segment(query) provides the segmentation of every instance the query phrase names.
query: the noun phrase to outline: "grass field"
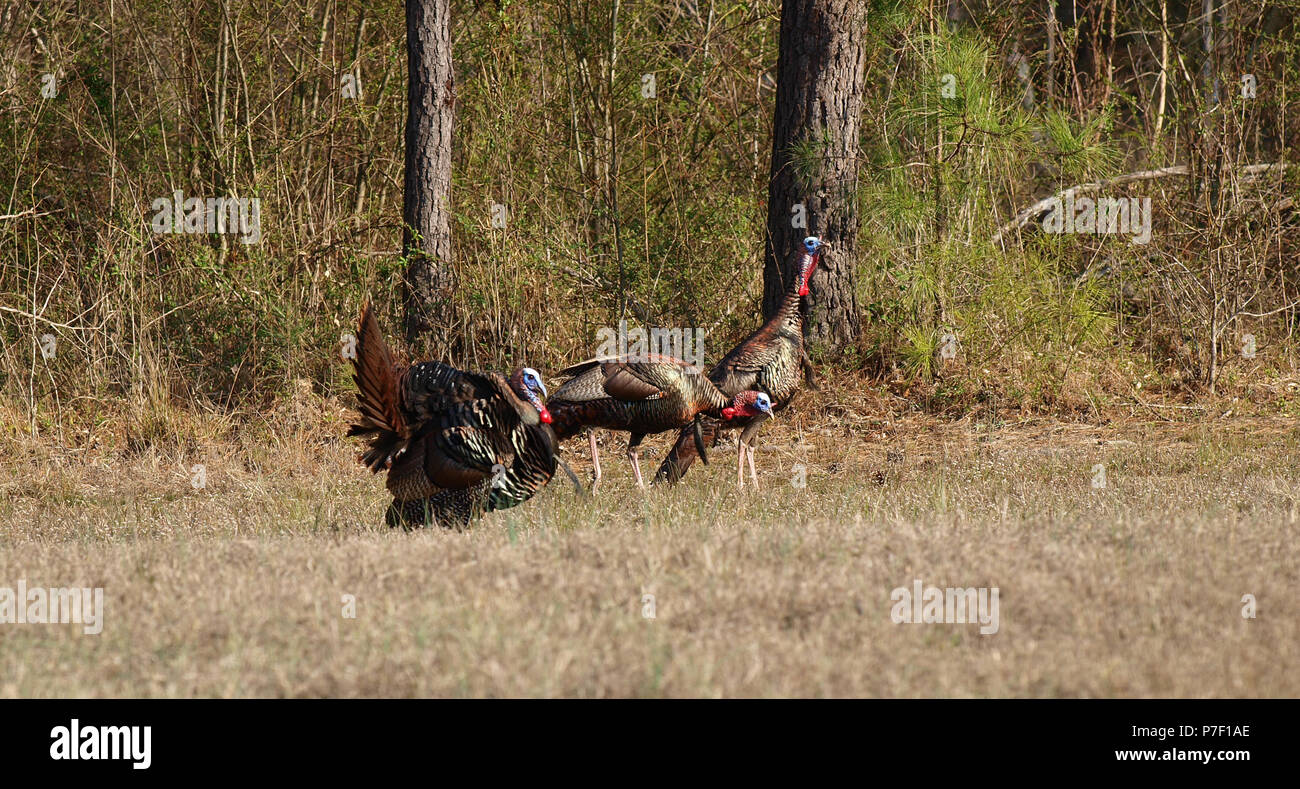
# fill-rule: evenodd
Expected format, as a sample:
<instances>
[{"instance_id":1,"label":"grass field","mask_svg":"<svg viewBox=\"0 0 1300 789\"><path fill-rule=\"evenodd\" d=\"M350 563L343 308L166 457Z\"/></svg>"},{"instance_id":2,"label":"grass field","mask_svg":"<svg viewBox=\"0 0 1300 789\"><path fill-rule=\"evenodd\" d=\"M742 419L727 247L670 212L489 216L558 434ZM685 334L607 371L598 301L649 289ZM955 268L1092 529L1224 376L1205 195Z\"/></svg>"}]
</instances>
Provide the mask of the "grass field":
<instances>
[{"instance_id":1,"label":"grass field","mask_svg":"<svg viewBox=\"0 0 1300 789\"><path fill-rule=\"evenodd\" d=\"M816 422L793 408L761 435L761 492L735 490L734 449L719 448L710 467L696 466L679 488L637 491L622 456L623 436L608 436L606 484L595 498L581 499L560 479L523 507L491 515L469 532L390 532L382 526L383 485L354 464L354 447L340 440L341 409L320 403L263 431L226 425L168 445L61 449L23 438L5 438L0 504L0 585L104 587L103 633L85 636L76 625L0 625L0 696L1030 696L1300 696L1300 565L1295 548L1300 471L1294 420L1222 419L1195 424L1132 420L1096 425L1033 420L992 425L915 416ZM918 580L941 587L998 587L999 632L981 636L976 624L894 624L890 591ZM579 473L586 474L585 441L574 440L565 451ZM642 454L650 467L667 443L662 436ZM1242 618L1245 594L1256 596L1257 617ZM792 484L796 462L806 466L806 488ZM196 462L205 465L205 486L192 487ZM344 595L355 595L355 617L344 616ZM654 619L646 618L645 594L654 595Z\"/></svg>"}]
</instances>

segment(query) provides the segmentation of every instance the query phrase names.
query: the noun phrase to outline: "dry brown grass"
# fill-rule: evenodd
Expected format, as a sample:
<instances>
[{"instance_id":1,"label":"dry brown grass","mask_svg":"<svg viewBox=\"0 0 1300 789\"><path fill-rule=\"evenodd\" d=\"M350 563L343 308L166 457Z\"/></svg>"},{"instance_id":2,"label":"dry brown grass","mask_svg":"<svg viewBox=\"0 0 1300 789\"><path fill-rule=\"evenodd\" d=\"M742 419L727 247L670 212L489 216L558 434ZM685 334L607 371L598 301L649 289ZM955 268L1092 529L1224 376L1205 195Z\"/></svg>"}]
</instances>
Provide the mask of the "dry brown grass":
<instances>
[{"instance_id":1,"label":"dry brown grass","mask_svg":"<svg viewBox=\"0 0 1300 789\"><path fill-rule=\"evenodd\" d=\"M676 489L635 490L621 456L622 437L612 438L605 490L586 501L558 483L521 508L491 515L470 533L392 533L382 527L382 485L353 464L353 448L336 440L337 409L330 406L324 432L305 429L319 413L278 414L277 431L201 429L222 439L120 449L63 450L17 438L4 438L5 474L0 480L0 585L103 586L107 603L103 634L89 637L72 625L0 625L0 696L1300 696L1300 566L1294 546L1300 475L1293 422L1260 420L1094 426L1043 421L1002 425L832 416L807 427L807 413L790 413L763 435L761 494L734 491L734 454L722 450ZM940 586L999 586L1000 632L981 637L975 625L894 625L889 591L917 579ZM1242 620L1240 598L1249 592L1258 598L1258 618ZM206 464L208 487L194 491L187 466ZM796 461L808 466L807 489L789 484ZM642 618L641 594L656 595L656 619ZM1106 466L1108 487L1093 490L1091 467ZM356 619L341 616L344 593L357 597ZM568 455L585 471L583 442L573 441ZM662 438L642 455L656 457Z\"/></svg>"}]
</instances>

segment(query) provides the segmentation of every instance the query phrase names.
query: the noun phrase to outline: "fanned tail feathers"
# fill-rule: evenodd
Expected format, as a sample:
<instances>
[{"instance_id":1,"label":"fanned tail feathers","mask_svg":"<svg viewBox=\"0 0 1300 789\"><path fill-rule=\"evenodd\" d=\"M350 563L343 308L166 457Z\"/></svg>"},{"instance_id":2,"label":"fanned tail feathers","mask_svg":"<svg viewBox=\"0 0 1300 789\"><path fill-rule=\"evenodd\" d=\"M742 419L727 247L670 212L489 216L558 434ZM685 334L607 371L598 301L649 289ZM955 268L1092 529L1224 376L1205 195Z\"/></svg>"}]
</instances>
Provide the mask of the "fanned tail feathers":
<instances>
[{"instance_id":1,"label":"fanned tail feathers","mask_svg":"<svg viewBox=\"0 0 1300 789\"><path fill-rule=\"evenodd\" d=\"M408 430L401 408L400 383L401 366L395 363L393 356L383 339L371 305L366 303L358 323L355 355L352 361L357 389L359 420L349 428L348 436L372 436L368 450L362 455L361 462L374 472L380 471L408 437Z\"/></svg>"}]
</instances>

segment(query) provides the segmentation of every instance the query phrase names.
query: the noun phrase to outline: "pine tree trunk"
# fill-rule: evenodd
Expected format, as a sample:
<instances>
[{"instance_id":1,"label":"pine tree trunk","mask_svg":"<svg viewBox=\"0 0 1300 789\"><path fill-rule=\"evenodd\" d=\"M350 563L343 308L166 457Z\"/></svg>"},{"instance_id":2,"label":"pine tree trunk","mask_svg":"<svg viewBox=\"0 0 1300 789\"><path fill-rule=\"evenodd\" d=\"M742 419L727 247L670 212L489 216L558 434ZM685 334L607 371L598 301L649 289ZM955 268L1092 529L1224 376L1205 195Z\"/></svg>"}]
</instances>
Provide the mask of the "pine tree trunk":
<instances>
[{"instance_id":1,"label":"pine tree trunk","mask_svg":"<svg viewBox=\"0 0 1300 789\"><path fill-rule=\"evenodd\" d=\"M767 317L776 312L796 273L794 268L803 236L817 235L830 243L811 284L811 297L806 299L805 334L814 342L839 351L854 341L860 329L854 270L858 221L856 201L858 145L864 81L866 12L862 0L785 0L782 7L765 262L763 309ZM804 226L799 226L799 205L803 207Z\"/></svg>"},{"instance_id":2,"label":"pine tree trunk","mask_svg":"<svg viewBox=\"0 0 1300 789\"><path fill-rule=\"evenodd\" d=\"M407 341L423 333L432 332L427 350L431 355L446 356L455 329L452 308L452 241L450 232L453 110L454 98L452 52L449 18L450 0L407 0L408 112L405 140L404 231L403 248L409 262L404 279Z\"/></svg>"}]
</instances>

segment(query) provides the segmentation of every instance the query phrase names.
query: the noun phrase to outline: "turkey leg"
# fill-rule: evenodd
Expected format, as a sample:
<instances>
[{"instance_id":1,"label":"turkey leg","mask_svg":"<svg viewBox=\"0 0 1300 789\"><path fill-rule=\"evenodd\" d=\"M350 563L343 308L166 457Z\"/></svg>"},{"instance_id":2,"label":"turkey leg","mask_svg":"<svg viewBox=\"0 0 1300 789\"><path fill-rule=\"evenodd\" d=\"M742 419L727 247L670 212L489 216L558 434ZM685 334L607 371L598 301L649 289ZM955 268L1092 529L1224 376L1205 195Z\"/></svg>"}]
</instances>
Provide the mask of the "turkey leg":
<instances>
[{"instance_id":1,"label":"turkey leg","mask_svg":"<svg viewBox=\"0 0 1300 789\"><path fill-rule=\"evenodd\" d=\"M738 487L744 488L744 481L743 464L747 456L751 477L757 491L758 485L753 456L754 450L751 442L761 425L770 418L767 414L762 414L752 420L748 426L742 431L738 439Z\"/></svg>"},{"instance_id":2,"label":"turkey leg","mask_svg":"<svg viewBox=\"0 0 1300 789\"><path fill-rule=\"evenodd\" d=\"M638 448L640 443L644 437L644 434L633 433L630 440L627 451L627 455L633 466L634 474L637 484L640 488L646 488L639 465L639 453Z\"/></svg>"},{"instance_id":3,"label":"turkey leg","mask_svg":"<svg viewBox=\"0 0 1300 789\"><path fill-rule=\"evenodd\" d=\"M592 492L594 493L602 477L601 467L599 461L599 455L596 440L595 430L588 428L588 434L593 466L593 473Z\"/></svg>"}]
</instances>

